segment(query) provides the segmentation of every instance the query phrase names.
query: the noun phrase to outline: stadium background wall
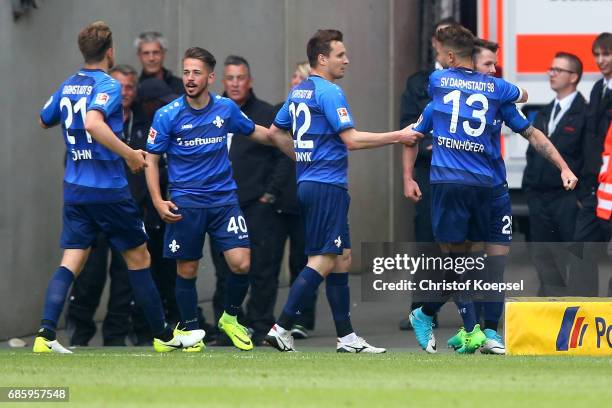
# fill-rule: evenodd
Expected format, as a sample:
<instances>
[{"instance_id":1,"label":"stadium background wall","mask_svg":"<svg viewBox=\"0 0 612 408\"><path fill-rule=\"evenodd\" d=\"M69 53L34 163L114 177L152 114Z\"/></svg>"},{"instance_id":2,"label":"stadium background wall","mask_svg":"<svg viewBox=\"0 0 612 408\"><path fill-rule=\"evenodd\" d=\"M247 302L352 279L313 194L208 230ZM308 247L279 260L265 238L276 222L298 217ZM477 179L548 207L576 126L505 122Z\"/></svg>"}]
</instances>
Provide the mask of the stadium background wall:
<instances>
[{"instance_id":1,"label":"stadium background wall","mask_svg":"<svg viewBox=\"0 0 612 408\"><path fill-rule=\"evenodd\" d=\"M297 61L305 60L306 39L318 28L337 28L343 31L352 65L341 84L346 91L358 129L380 131L397 128L399 100L407 76L419 67L420 0L366 0L233 0L229 1L163 0L67 0L37 1L39 7L13 22L10 2L0 2L0 76L3 82L0 97L0 134L3 142L0 151L0 278L0 340L33 332L38 325L46 284L60 257L58 243L61 224L63 144L58 130L42 131L37 124L38 111L57 86L82 64L75 39L80 28L95 20L103 20L110 24L114 34L117 63L128 63L139 67L132 40L143 30L154 29L163 32L170 44L166 66L177 73L182 52L189 46L198 45L209 49L221 64L228 53L243 55L251 62L257 95L273 104L286 96L290 72ZM410 206L402 199L400 147L353 153L350 162L352 239L355 250L355 270L359 264L360 242L410 240L411 222ZM200 299L210 298L214 280L211 262L206 259L199 280Z\"/></svg>"}]
</instances>

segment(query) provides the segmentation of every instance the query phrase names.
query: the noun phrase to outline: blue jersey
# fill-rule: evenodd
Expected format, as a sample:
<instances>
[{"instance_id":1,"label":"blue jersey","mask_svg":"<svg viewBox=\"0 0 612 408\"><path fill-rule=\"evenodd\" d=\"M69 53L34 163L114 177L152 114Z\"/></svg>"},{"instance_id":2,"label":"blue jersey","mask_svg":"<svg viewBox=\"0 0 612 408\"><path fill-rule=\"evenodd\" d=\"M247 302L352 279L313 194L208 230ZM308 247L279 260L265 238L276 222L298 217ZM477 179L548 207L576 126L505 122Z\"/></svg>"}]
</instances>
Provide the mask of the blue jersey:
<instances>
[{"instance_id":1,"label":"blue jersey","mask_svg":"<svg viewBox=\"0 0 612 408\"><path fill-rule=\"evenodd\" d=\"M177 206L189 208L210 208L237 203L236 184L232 176L232 172L228 155L227 133L250 135L255 130L255 125L232 100L210 93L210 103L200 111L191 107L183 95L157 111L147 139L147 151L158 155L166 153L169 179L169 189L171 198Z\"/></svg>"},{"instance_id":2,"label":"blue jersey","mask_svg":"<svg viewBox=\"0 0 612 408\"><path fill-rule=\"evenodd\" d=\"M501 130L503 122L516 133L520 133L529 127L530 123L514 103L506 103L501 106L494 122L494 128L491 132L492 136L492 147L489 159L492 167L493 183L494 186L500 185L506 183L506 170L501 151ZM433 104L430 102L425 108L415 128L415 130L421 133L427 133L433 131Z\"/></svg>"},{"instance_id":3,"label":"blue jersey","mask_svg":"<svg viewBox=\"0 0 612 408\"><path fill-rule=\"evenodd\" d=\"M274 120L274 124L279 128L292 131L296 156L297 182L310 181L336 185L348 189L348 150L339 135L342 131L354 127L350 110L343 91L340 87L318 76L312 75L291 90L285 102Z\"/></svg>"},{"instance_id":4,"label":"blue jersey","mask_svg":"<svg viewBox=\"0 0 612 408\"><path fill-rule=\"evenodd\" d=\"M496 130L495 119L501 104L518 101L522 95L519 88L503 80L473 71L459 68L452 68L433 72L430 77L429 92L432 97L433 130L434 138L432 156L431 183L454 183L477 186L492 186L494 177L490 160L493 148L493 134Z\"/></svg>"},{"instance_id":5,"label":"blue jersey","mask_svg":"<svg viewBox=\"0 0 612 408\"><path fill-rule=\"evenodd\" d=\"M53 126L60 123L65 141L67 152L64 182L64 202L72 204L120 202L131 197L126 178L123 160L116 154L100 144L86 131L84 124L87 111L98 110L103 114L106 123L118 137L122 138L123 124L121 85L102 70L81 69L74 75L68 78L47 101L40 113L40 119L46 126Z\"/></svg>"},{"instance_id":6,"label":"blue jersey","mask_svg":"<svg viewBox=\"0 0 612 408\"><path fill-rule=\"evenodd\" d=\"M493 185L496 186L506 183L506 169L501 150L501 130L503 122L515 133L519 133L527 129L531 124L517 107L514 103L507 103L502 105L495 120L495 128L492 133L493 135L493 147L490 160L493 172Z\"/></svg>"}]
</instances>

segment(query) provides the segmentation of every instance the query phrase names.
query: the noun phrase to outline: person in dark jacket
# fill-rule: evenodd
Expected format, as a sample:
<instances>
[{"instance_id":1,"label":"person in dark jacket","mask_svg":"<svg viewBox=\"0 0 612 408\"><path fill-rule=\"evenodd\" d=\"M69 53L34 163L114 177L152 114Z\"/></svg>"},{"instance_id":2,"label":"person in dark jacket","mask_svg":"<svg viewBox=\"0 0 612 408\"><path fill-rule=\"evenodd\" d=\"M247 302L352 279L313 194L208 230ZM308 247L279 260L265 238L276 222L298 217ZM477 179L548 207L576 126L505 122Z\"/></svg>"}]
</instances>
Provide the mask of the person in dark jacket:
<instances>
[{"instance_id":1,"label":"person in dark jacket","mask_svg":"<svg viewBox=\"0 0 612 408\"><path fill-rule=\"evenodd\" d=\"M308 260L305 254L305 229L302 217L300 213L297 198L296 169L295 162L283 154L277 163L277 170L278 174L285 176L282 191L276 202L275 207L279 220L276 224L279 229L276 242L278 246L274 252L277 256L275 262L276 268L280 271L281 264L287 239L289 239L289 259L290 285L294 282L301 271L306 265ZM317 295L316 291L313 296L302 304L302 308L293 325L291 333L295 339L303 339L309 337L309 331L314 330ZM290 88L296 86L308 77L310 73L310 66L308 61L297 63L291 79ZM274 107L276 113L281 109L283 101Z\"/></svg>"},{"instance_id":2,"label":"person in dark jacket","mask_svg":"<svg viewBox=\"0 0 612 408\"><path fill-rule=\"evenodd\" d=\"M137 54L142 66L142 71L138 79L139 82L151 78L162 80L171 88L173 94L180 95L184 93L184 89L182 79L173 75L172 72L164 67L164 60L168 47L168 43L161 33L154 31L147 31L142 33L134 40L134 46L137 50Z\"/></svg>"},{"instance_id":3,"label":"person in dark jacket","mask_svg":"<svg viewBox=\"0 0 612 408\"><path fill-rule=\"evenodd\" d=\"M533 126L548 135L552 143L575 174L579 174L583 165L587 120L587 104L585 99L576 89L582 75L582 63L576 55L558 51L548 72L551 88L556 94L555 99L538 113ZM531 240L539 243L562 242L572 242L574 236L576 216L579 210L575 191L566 191L559 182L559 170L530 146L527 151L527 163L523 178L523 188L527 194ZM543 244L535 244L532 253L541 284L539 296L550 296L575 295L568 286L565 276L565 265L571 260L565 250ZM573 261L570 265L573 269L579 266Z\"/></svg>"},{"instance_id":4,"label":"person in dark jacket","mask_svg":"<svg viewBox=\"0 0 612 408\"><path fill-rule=\"evenodd\" d=\"M246 307L246 317L238 317L254 331L253 340L255 345L259 344L275 321L273 312L278 284L278 272L274 262L276 245L277 221L274 204L281 191L286 175L278 173L277 164L282 154L278 149L256 143L249 138L242 135L228 135L229 157L232 165L233 177L237 184L238 199L248 227L251 246L250 292ZM225 61L222 81L225 91L224 95L234 101L249 118L259 125L269 128L274 118L274 108L269 104L257 98L252 89L253 80L248 62L242 56L229 56ZM211 247L217 278L217 283L213 301L216 320L221 316L223 309L223 294L225 290L225 276L230 272L223 255ZM219 342L224 343L220 337Z\"/></svg>"},{"instance_id":5,"label":"person in dark jacket","mask_svg":"<svg viewBox=\"0 0 612 408\"><path fill-rule=\"evenodd\" d=\"M584 296L598 296L598 266L594 259L600 251L601 244L590 244L610 241L610 232L609 223L596 216L598 177L601 165L605 138L612 116L612 33L604 32L595 39L592 45L592 53L603 77L596 82L591 90L587 114L587 132L584 156L584 162L580 176L580 181L578 188L579 211L576 220L574 239L577 244L576 255L583 260L584 273L576 283L579 288L577 294Z\"/></svg>"}]
</instances>

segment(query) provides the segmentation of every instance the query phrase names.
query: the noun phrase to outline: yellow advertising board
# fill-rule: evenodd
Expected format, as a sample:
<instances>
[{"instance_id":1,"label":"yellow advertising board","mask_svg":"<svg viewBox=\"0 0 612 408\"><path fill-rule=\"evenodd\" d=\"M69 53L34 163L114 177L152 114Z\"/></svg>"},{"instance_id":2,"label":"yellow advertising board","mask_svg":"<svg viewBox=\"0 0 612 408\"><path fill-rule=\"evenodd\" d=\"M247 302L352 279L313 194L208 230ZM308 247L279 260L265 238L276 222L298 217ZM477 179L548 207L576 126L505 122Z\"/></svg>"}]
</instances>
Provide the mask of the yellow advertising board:
<instances>
[{"instance_id":1,"label":"yellow advertising board","mask_svg":"<svg viewBox=\"0 0 612 408\"><path fill-rule=\"evenodd\" d=\"M516 355L585 355L612 356L612 298L507 298L505 308L505 338L507 354Z\"/></svg>"}]
</instances>

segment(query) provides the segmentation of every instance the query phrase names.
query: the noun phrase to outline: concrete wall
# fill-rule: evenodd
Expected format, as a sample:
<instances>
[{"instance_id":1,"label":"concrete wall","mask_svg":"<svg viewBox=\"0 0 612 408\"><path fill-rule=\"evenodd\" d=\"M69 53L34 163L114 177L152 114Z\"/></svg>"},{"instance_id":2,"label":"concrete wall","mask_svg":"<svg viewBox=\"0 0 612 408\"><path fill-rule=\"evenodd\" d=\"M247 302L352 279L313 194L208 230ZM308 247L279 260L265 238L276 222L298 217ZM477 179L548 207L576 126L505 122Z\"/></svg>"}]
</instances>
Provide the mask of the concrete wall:
<instances>
[{"instance_id":1,"label":"concrete wall","mask_svg":"<svg viewBox=\"0 0 612 408\"><path fill-rule=\"evenodd\" d=\"M36 125L37 111L61 81L80 66L80 56L76 44L78 30L93 20L103 20L109 23L114 33L117 63L139 65L131 42L142 30L152 29L163 31L171 44L165 65L177 73L181 54L187 46L200 45L213 52L220 64L228 54L241 54L250 61L255 79L255 92L264 99L274 104L286 95L290 72L297 61L305 60L305 42L317 28L337 28L343 31L351 65L343 82L359 130L382 131L396 128L399 98L406 76L417 67L419 0L233 0L229 1L167 0L57 0L52 2L38 2L40 7L13 23L9 2L0 2L0 75L3 85L0 94L0 128L2 143L0 166L0 184L3 190L0 215L0 339L33 332L39 321L46 284L61 255L58 245L61 224L63 143L58 130L42 131ZM355 152L350 158L351 224L357 270L361 242L408 239L410 207L401 198L400 148L384 148L373 151ZM211 297L213 284L210 262L205 260L199 286L201 298Z\"/></svg>"}]
</instances>

